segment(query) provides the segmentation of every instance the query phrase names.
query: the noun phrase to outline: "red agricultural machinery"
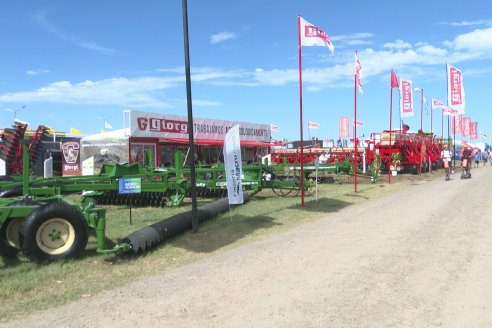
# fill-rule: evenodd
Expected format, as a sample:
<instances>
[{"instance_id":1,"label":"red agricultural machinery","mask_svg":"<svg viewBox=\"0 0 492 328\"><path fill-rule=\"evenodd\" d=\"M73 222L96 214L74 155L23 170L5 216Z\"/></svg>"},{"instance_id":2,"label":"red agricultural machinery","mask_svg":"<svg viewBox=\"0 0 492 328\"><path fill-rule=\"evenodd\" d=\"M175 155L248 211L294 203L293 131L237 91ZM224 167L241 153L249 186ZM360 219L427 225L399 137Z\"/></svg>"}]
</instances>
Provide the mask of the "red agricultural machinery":
<instances>
[{"instance_id":1,"label":"red agricultural machinery","mask_svg":"<svg viewBox=\"0 0 492 328\"><path fill-rule=\"evenodd\" d=\"M0 158L6 162L7 175L14 175L16 174L21 175L23 170L22 151L22 147L20 145L20 141L24 139L27 134L27 124L19 122L15 122L12 128L6 128L1 135L3 141L0 145ZM48 128L40 124L34 132L29 132L29 139L33 142L29 144L29 157L31 165L35 161L39 154L42 140L48 133Z\"/></svg>"},{"instance_id":2,"label":"red agricultural machinery","mask_svg":"<svg viewBox=\"0 0 492 328\"><path fill-rule=\"evenodd\" d=\"M437 138L431 133L415 133L404 130L394 130L390 131L384 131L381 133L372 133L369 141L368 139L367 158L367 165L371 164L377 154L379 154L382 164L383 172L393 166L394 169L403 170L407 172L417 173L430 171L441 167L441 152L443 147L442 140Z\"/></svg>"}]
</instances>

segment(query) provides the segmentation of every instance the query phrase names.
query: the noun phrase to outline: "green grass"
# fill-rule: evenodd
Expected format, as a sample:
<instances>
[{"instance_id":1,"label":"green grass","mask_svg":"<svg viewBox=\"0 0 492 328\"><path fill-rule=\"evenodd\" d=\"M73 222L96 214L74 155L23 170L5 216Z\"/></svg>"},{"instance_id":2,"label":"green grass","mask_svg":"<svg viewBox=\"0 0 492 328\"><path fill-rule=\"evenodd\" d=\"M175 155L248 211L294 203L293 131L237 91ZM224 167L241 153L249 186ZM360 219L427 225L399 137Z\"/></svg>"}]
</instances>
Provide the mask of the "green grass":
<instances>
[{"instance_id":1,"label":"green grass","mask_svg":"<svg viewBox=\"0 0 492 328\"><path fill-rule=\"evenodd\" d=\"M96 253L95 237L90 237L86 250L81 258L62 261L46 264L33 264L22 256L16 259L0 259L0 297L2 301L0 308L0 322L4 322L36 311L63 304L76 299L90 297L102 291L121 286L141 278L170 270L221 251L239 246L320 218L342 209L347 206L374 198L391 191L400 188L402 184L394 182L390 185L384 184L358 184L358 193L353 193L353 184L339 184L319 185L317 202L313 194L306 195L304 208L301 204L300 197L280 197L269 191L264 191L255 195L248 203L201 224L198 233L188 232L178 236L154 250L138 256L127 253L114 255L101 255ZM164 219L178 213L191 210L190 201L180 208L132 208L132 225L130 225L128 207L107 206L107 238L116 243L133 231Z\"/></svg>"}]
</instances>

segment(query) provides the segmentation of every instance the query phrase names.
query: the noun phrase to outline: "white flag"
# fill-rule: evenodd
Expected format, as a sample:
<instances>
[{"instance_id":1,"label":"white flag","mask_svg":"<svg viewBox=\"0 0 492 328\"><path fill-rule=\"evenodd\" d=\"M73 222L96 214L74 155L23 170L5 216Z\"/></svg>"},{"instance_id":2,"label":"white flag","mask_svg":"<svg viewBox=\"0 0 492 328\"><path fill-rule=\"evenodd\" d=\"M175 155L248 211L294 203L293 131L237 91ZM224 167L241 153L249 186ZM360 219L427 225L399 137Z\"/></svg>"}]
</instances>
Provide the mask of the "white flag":
<instances>
[{"instance_id":1,"label":"white flag","mask_svg":"<svg viewBox=\"0 0 492 328\"><path fill-rule=\"evenodd\" d=\"M242 163L239 130L239 125L235 125L227 132L225 136L223 153L227 185L228 196L229 204L241 204L244 202L242 186L242 182L241 180L243 175L242 168Z\"/></svg>"},{"instance_id":2,"label":"white flag","mask_svg":"<svg viewBox=\"0 0 492 328\"><path fill-rule=\"evenodd\" d=\"M463 78L460 70L448 64L447 63L448 89L448 105L451 109L455 109L461 114L463 114L465 110L465 95L463 83Z\"/></svg>"},{"instance_id":3,"label":"white flag","mask_svg":"<svg viewBox=\"0 0 492 328\"><path fill-rule=\"evenodd\" d=\"M437 107L438 108L442 108L446 107L444 103L442 101L435 99L432 98L431 107L432 110Z\"/></svg>"},{"instance_id":4,"label":"white flag","mask_svg":"<svg viewBox=\"0 0 492 328\"><path fill-rule=\"evenodd\" d=\"M409 117L414 115L413 106L412 81L406 80L401 80L400 89L400 109L401 117Z\"/></svg>"},{"instance_id":5,"label":"white flag","mask_svg":"<svg viewBox=\"0 0 492 328\"><path fill-rule=\"evenodd\" d=\"M327 34L322 30L316 26L308 22L301 17L299 17L300 21L300 41L302 46L327 46L332 53L334 52L334 47L329 38Z\"/></svg>"},{"instance_id":6,"label":"white flag","mask_svg":"<svg viewBox=\"0 0 492 328\"><path fill-rule=\"evenodd\" d=\"M308 128L314 129L318 129L320 126L320 124L315 122L308 122Z\"/></svg>"},{"instance_id":7,"label":"white flag","mask_svg":"<svg viewBox=\"0 0 492 328\"><path fill-rule=\"evenodd\" d=\"M107 129L113 129L113 128L105 119L104 124L104 128Z\"/></svg>"},{"instance_id":8,"label":"white flag","mask_svg":"<svg viewBox=\"0 0 492 328\"><path fill-rule=\"evenodd\" d=\"M355 76L359 91L360 94L364 93L363 92L361 78L362 80L362 67L360 62L358 58L357 51L355 51Z\"/></svg>"}]
</instances>

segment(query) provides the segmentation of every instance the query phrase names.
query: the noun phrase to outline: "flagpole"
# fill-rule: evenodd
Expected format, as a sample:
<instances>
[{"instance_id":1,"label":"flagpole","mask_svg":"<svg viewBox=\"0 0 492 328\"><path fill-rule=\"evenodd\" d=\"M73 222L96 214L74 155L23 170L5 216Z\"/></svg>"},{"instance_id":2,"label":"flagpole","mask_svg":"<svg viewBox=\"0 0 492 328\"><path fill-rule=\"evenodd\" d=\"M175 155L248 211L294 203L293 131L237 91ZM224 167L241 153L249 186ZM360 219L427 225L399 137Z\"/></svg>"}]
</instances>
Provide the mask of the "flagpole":
<instances>
[{"instance_id":1,"label":"flagpole","mask_svg":"<svg viewBox=\"0 0 492 328\"><path fill-rule=\"evenodd\" d=\"M354 156L353 160L354 174L354 192L357 192L357 154L358 156L357 149L357 125L355 122L357 122L357 71L354 75L354 128L354 138L353 136L354 142ZM355 51L355 56L357 56L357 51Z\"/></svg>"},{"instance_id":2,"label":"flagpole","mask_svg":"<svg viewBox=\"0 0 492 328\"><path fill-rule=\"evenodd\" d=\"M389 137L389 144L391 148L392 140L392 102L393 102L392 98L392 93L393 87L392 83L393 75L393 69L392 72L390 76L390 112ZM390 185L391 181L391 173L389 167L388 168L388 182Z\"/></svg>"},{"instance_id":3,"label":"flagpole","mask_svg":"<svg viewBox=\"0 0 492 328\"><path fill-rule=\"evenodd\" d=\"M447 87L447 106L449 109L449 69L447 61L446 63L446 67ZM456 147L455 143L456 139L456 124L455 119L456 121L456 116L453 122L454 124L455 122L454 128L453 135L453 158L456 151ZM449 116L448 118L448 147L449 145L450 138L449 131ZM455 162L453 159L453 167L455 166Z\"/></svg>"},{"instance_id":4,"label":"flagpole","mask_svg":"<svg viewBox=\"0 0 492 328\"><path fill-rule=\"evenodd\" d=\"M442 142L444 145L444 119L443 121L444 113L444 108L442 108L442 117L441 121L442 129Z\"/></svg>"},{"instance_id":5,"label":"flagpole","mask_svg":"<svg viewBox=\"0 0 492 328\"><path fill-rule=\"evenodd\" d=\"M300 175L301 201L301 206L304 207L304 169L303 138L303 126L302 103L303 105L302 96L302 57L301 42L300 19L300 15L298 15L298 55L299 63L298 61L299 73L299 88L300 98L299 96L300 104L300 150L301 150L300 163L301 170Z\"/></svg>"}]
</instances>

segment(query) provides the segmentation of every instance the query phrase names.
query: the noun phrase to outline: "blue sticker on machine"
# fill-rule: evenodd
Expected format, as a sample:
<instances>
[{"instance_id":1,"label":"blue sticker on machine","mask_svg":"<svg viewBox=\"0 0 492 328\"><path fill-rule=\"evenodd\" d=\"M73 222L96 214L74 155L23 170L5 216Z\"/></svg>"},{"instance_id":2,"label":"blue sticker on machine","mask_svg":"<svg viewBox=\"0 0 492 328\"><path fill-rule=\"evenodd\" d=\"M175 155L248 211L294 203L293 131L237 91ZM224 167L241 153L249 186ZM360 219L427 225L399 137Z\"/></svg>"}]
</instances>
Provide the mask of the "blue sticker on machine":
<instances>
[{"instance_id":1,"label":"blue sticker on machine","mask_svg":"<svg viewBox=\"0 0 492 328\"><path fill-rule=\"evenodd\" d=\"M119 193L122 194L141 193L141 179L139 178L120 178L119 181Z\"/></svg>"}]
</instances>

